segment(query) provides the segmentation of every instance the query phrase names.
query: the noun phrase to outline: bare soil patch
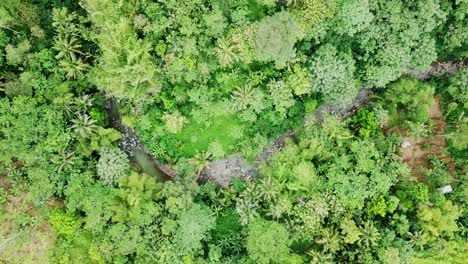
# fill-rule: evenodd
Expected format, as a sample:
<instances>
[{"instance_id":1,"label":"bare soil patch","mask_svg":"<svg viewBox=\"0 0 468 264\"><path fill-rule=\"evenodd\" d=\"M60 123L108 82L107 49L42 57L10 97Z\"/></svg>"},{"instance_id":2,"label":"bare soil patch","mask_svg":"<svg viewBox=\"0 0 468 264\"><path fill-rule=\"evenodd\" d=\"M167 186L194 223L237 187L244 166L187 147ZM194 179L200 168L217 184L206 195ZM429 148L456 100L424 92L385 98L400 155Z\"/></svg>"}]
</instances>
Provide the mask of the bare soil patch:
<instances>
[{"instance_id":1,"label":"bare soil patch","mask_svg":"<svg viewBox=\"0 0 468 264\"><path fill-rule=\"evenodd\" d=\"M48 257L55 240L53 233L44 213L31 203L26 192L20 191L14 194L9 193L7 201L0 205L0 263L49 263ZM6 190L11 190L12 184L10 180L7 176L3 175L0 178L0 186ZM64 204L60 201L53 198L48 204L49 207L57 207Z\"/></svg>"},{"instance_id":2,"label":"bare soil patch","mask_svg":"<svg viewBox=\"0 0 468 264\"><path fill-rule=\"evenodd\" d=\"M433 155L448 165L449 172L454 171L454 165L452 159L444 150L446 146L446 141L444 135L446 124L443 118L443 112L440 103L440 98L436 97L434 99L434 103L429 110L429 117L434 122L434 126L432 128L432 138L424 137L418 140L410 136L406 130L400 127L392 128L386 132L396 132L403 135L402 142L409 142L410 146L405 148L400 147L402 154L402 160L410 166L412 170L412 174L416 179L418 181L422 182L426 181L426 175L425 173L427 169L431 168L431 164L427 159L427 155Z\"/></svg>"}]
</instances>

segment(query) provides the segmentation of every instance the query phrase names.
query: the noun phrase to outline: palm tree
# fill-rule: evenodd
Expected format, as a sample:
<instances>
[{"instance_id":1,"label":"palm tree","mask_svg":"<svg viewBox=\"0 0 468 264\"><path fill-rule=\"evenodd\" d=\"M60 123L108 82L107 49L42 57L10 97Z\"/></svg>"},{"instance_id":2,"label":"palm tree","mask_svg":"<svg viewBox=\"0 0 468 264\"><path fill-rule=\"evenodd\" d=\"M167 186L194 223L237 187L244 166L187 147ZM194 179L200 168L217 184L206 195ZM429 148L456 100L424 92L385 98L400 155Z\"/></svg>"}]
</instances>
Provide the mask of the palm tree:
<instances>
[{"instance_id":1,"label":"palm tree","mask_svg":"<svg viewBox=\"0 0 468 264\"><path fill-rule=\"evenodd\" d=\"M266 200L266 201L271 202L275 201L280 191L280 187L275 181L271 180L273 179L269 176L260 180L260 184L258 186L260 197L261 197Z\"/></svg>"},{"instance_id":2,"label":"palm tree","mask_svg":"<svg viewBox=\"0 0 468 264\"><path fill-rule=\"evenodd\" d=\"M257 210L258 209L258 205L257 203L252 201L253 200L246 200L242 199L240 200L239 200L236 206L236 210L240 217L240 220L241 224L245 225L251 222L257 217L259 216L259 214Z\"/></svg>"},{"instance_id":3,"label":"palm tree","mask_svg":"<svg viewBox=\"0 0 468 264\"><path fill-rule=\"evenodd\" d=\"M195 166L195 170L197 174L200 174L203 169L207 166L209 162L210 154L206 152L197 152L192 159L191 157L190 163Z\"/></svg>"},{"instance_id":4,"label":"palm tree","mask_svg":"<svg viewBox=\"0 0 468 264\"><path fill-rule=\"evenodd\" d=\"M76 54L84 55L83 54L80 50L81 46L81 45L76 37L72 36L66 36L64 37L59 35L55 38L54 43L53 49L58 51L58 53L55 57L57 58L55 59L67 59L70 61L76 61L77 57Z\"/></svg>"},{"instance_id":5,"label":"palm tree","mask_svg":"<svg viewBox=\"0 0 468 264\"><path fill-rule=\"evenodd\" d=\"M240 193L239 197L245 200L257 202L260 195L258 190L257 185L250 181L248 181L245 190Z\"/></svg>"},{"instance_id":6,"label":"palm tree","mask_svg":"<svg viewBox=\"0 0 468 264\"><path fill-rule=\"evenodd\" d=\"M316 244L317 243L323 246L324 253L325 252L330 252L332 253L338 251L340 248L341 241L338 232L332 228L325 228L327 229L322 229L321 233L321 237L316 240Z\"/></svg>"},{"instance_id":7,"label":"palm tree","mask_svg":"<svg viewBox=\"0 0 468 264\"><path fill-rule=\"evenodd\" d=\"M372 223L368 221L363 226L359 228L362 234L360 238L359 239L358 244L367 248L369 248L376 244L380 238L380 234L378 230Z\"/></svg>"},{"instance_id":8,"label":"palm tree","mask_svg":"<svg viewBox=\"0 0 468 264\"><path fill-rule=\"evenodd\" d=\"M267 215L268 215L275 219L280 219L283 215L285 213L291 210L291 205L289 201L285 198L279 198L277 202L273 204L274 203L271 203L268 209Z\"/></svg>"},{"instance_id":9,"label":"palm tree","mask_svg":"<svg viewBox=\"0 0 468 264\"><path fill-rule=\"evenodd\" d=\"M314 249L310 250L306 253L311 257L311 263L316 264L314 263L320 264L333 263L333 256L330 254L323 251L319 251Z\"/></svg>"},{"instance_id":10,"label":"palm tree","mask_svg":"<svg viewBox=\"0 0 468 264\"><path fill-rule=\"evenodd\" d=\"M234 46L232 45L231 44L229 40L225 38L221 38L217 40L217 45L214 49L215 54L219 61L222 67L226 67L229 66L237 60L237 56L234 51Z\"/></svg>"},{"instance_id":11,"label":"palm tree","mask_svg":"<svg viewBox=\"0 0 468 264\"><path fill-rule=\"evenodd\" d=\"M85 114L78 113L76 118L72 120L73 125L71 127L78 136L82 138L87 138L93 134L96 133L98 126L94 124L96 121L92 119L89 115Z\"/></svg>"},{"instance_id":12,"label":"palm tree","mask_svg":"<svg viewBox=\"0 0 468 264\"><path fill-rule=\"evenodd\" d=\"M53 20L52 25L60 35L64 36L65 35L69 35L75 33L76 29L76 28L72 22L78 16L74 13L68 13L68 11L66 7L62 7L64 8L58 9L54 8L52 13L53 15Z\"/></svg>"},{"instance_id":13,"label":"palm tree","mask_svg":"<svg viewBox=\"0 0 468 264\"><path fill-rule=\"evenodd\" d=\"M425 233L421 230L422 231L417 231L413 233L409 232L407 232L407 234L410 240L409 239L409 243L413 246L417 246L421 251L424 249L424 245L427 244L428 240L428 237L426 233Z\"/></svg>"},{"instance_id":14,"label":"palm tree","mask_svg":"<svg viewBox=\"0 0 468 264\"><path fill-rule=\"evenodd\" d=\"M56 171L56 172L60 173L65 170L71 170L74 164L74 158L75 160L74 152L69 152L64 149L60 154L54 156L51 160L52 163L57 164Z\"/></svg>"},{"instance_id":15,"label":"palm tree","mask_svg":"<svg viewBox=\"0 0 468 264\"><path fill-rule=\"evenodd\" d=\"M93 98L89 95L85 94L87 95L83 95L74 99L74 102L73 102L76 108L77 112L87 112L93 105L94 98Z\"/></svg>"},{"instance_id":16,"label":"palm tree","mask_svg":"<svg viewBox=\"0 0 468 264\"><path fill-rule=\"evenodd\" d=\"M59 64L63 69L65 71L66 77L68 80L79 79L77 78L82 78L84 77L84 73L89 67L89 65L85 63L80 59L72 60L66 59L59 61Z\"/></svg>"},{"instance_id":17,"label":"palm tree","mask_svg":"<svg viewBox=\"0 0 468 264\"><path fill-rule=\"evenodd\" d=\"M249 84L246 84L242 86L233 91L233 93L231 97L233 99L235 106L235 108L239 110L243 110L247 109L249 105L252 105L255 101L255 96L253 87Z\"/></svg>"}]
</instances>

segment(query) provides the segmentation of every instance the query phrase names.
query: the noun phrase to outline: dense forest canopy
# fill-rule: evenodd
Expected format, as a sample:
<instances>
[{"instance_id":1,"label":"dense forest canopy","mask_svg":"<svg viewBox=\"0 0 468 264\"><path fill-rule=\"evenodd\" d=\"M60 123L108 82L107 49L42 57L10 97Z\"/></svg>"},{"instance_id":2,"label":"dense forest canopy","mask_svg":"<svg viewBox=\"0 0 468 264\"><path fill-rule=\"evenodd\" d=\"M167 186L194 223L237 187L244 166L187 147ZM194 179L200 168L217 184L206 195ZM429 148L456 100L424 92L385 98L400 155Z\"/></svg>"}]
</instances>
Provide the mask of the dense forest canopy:
<instances>
[{"instance_id":1,"label":"dense forest canopy","mask_svg":"<svg viewBox=\"0 0 468 264\"><path fill-rule=\"evenodd\" d=\"M434 263L465 263L467 243L467 224L468 71L465 60L468 54L468 0L59 0L5 0L0 2L0 263Z\"/></svg>"}]
</instances>

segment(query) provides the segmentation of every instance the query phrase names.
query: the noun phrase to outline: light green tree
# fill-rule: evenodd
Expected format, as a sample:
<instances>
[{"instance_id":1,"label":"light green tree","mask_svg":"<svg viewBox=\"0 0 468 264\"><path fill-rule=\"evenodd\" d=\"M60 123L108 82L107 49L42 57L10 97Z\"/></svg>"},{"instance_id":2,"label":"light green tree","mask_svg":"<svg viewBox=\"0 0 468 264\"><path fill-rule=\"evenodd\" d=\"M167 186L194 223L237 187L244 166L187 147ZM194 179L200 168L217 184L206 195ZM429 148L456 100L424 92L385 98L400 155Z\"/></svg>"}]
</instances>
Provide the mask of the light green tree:
<instances>
[{"instance_id":1,"label":"light green tree","mask_svg":"<svg viewBox=\"0 0 468 264\"><path fill-rule=\"evenodd\" d=\"M290 253L289 245L291 244L288 233L285 227L278 223L271 221L267 221L259 218L248 225L248 235L246 243L246 247L250 258L257 263L265 264L272 263L284 263Z\"/></svg>"},{"instance_id":2,"label":"light green tree","mask_svg":"<svg viewBox=\"0 0 468 264\"><path fill-rule=\"evenodd\" d=\"M341 34L347 34L351 36L367 28L370 24L373 18L373 14L370 12L369 0L343 0L345 1L340 1L337 12L336 16L333 18L336 24L334 28L335 31Z\"/></svg>"},{"instance_id":3,"label":"light green tree","mask_svg":"<svg viewBox=\"0 0 468 264\"><path fill-rule=\"evenodd\" d=\"M114 147L104 147L100 152L100 157L98 162L96 166L97 172L100 179L104 184L112 186L117 184L120 177L124 176L125 174L129 172L130 167L128 159L125 153L118 148Z\"/></svg>"},{"instance_id":4,"label":"light green tree","mask_svg":"<svg viewBox=\"0 0 468 264\"><path fill-rule=\"evenodd\" d=\"M174 236L174 242L180 252L181 255L190 255L196 252L202 248L202 241L208 239L209 231L215 227L215 218L209 208L203 205L194 204L191 208L181 214L178 220L177 219L178 228Z\"/></svg>"},{"instance_id":5,"label":"light green tree","mask_svg":"<svg viewBox=\"0 0 468 264\"><path fill-rule=\"evenodd\" d=\"M294 45L297 39L298 29L294 17L287 12L283 11L275 14L272 16L265 17L258 25L258 30L256 34L256 50L257 58L262 61L273 61L280 66L284 65L295 57L295 50Z\"/></svg>"},{"instance_id":6,"label":"light green tree","mask_svg":"<svg viewBox=\"0 0 468 264\"><path fill-rule=\"evenodd\" d=\"M356 81L354 79L354 74L355 68L354 61L351 55L347 53L339 52L336 47L326 43L319 48L313 58L310 69L312 73L311 76L312 91L321 93L324 96L325 100L329 100L337 104L346 104L356 95L358 88Z\"/></svg>"},{"instance_id":7,"label":"light green tree","mask_svg":"<svg viewBox=\"0 0 468 264\"><path fill-rule=\"evenodd\" d=\"M458 227L456 221L459 217L460 213L458 206L453 204L449 199L443 203L441 207L434 207L424 204L420 204L418 208L417 215L422 227L423 231L431 236L438 237L445 233L451 233L457 231Z\"/></svg>"},{"instance_id":8,"label":"light green tree","mask_svg":"<svg viewBox=\"0 0 468 264\"><path fill-rule=\"evenodd\" d=\"M150 54L151 44L144 40L138 39L129 17L134 11L135 6L130 2L122 2L116 3L112 1L91 0L84 2L84 6L88 12L96 30L96 40L100 50L101 54L98 59L98 63L91 71L89 78L99 89L118 98L130 98L136 100L142 100L151 94L158 94L160 90L160 83L158 77L158 70Z\"/></svg>"}]
</instances>

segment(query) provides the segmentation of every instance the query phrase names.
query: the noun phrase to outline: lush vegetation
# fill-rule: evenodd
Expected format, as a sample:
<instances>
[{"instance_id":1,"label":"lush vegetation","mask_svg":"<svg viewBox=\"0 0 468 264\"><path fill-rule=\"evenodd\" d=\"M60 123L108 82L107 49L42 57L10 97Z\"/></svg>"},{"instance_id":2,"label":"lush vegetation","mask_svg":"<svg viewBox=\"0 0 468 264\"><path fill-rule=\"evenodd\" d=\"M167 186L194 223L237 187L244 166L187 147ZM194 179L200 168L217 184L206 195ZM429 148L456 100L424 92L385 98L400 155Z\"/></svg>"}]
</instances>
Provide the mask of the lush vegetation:
<instances>
[{"instance_id":1,"label":"lush vegetation","mask_svg":"<svg viewBox=\"0 0 468 264\"><path fill-rule=\"evenodd\" d=\"M0 2L0 263L185 263L464 263L467 242L466 171L468 139L468 72L463 63L467 56L468 4L466 0L229 0L126 0L12 0ZM144 172L128 149L122 146L126 136L115 129L106 110L110 98L116 98L124 125L136 131L148 154L177 173L172 180L163 181ZM215 181L201 182L204 168L213 161L236 155L255 165L248 177L233 179L228 186L218 186ZM344 120L332 113L321 121L310 118L315 109L326 103L338 111L350 104L362 88L372 89L369 102ZM460 62L458 74L421 81L405 73L430 71L432 62L449 60ZM290 129L295 129L295 137L286 137L285 146L266 160L256 159L265 146ZM37 230L50 233L38 247ZM411 154L401 142L411 141ZM453 191L441 192L441 188L449 185Z\"/></svg>"}]
</instances>

